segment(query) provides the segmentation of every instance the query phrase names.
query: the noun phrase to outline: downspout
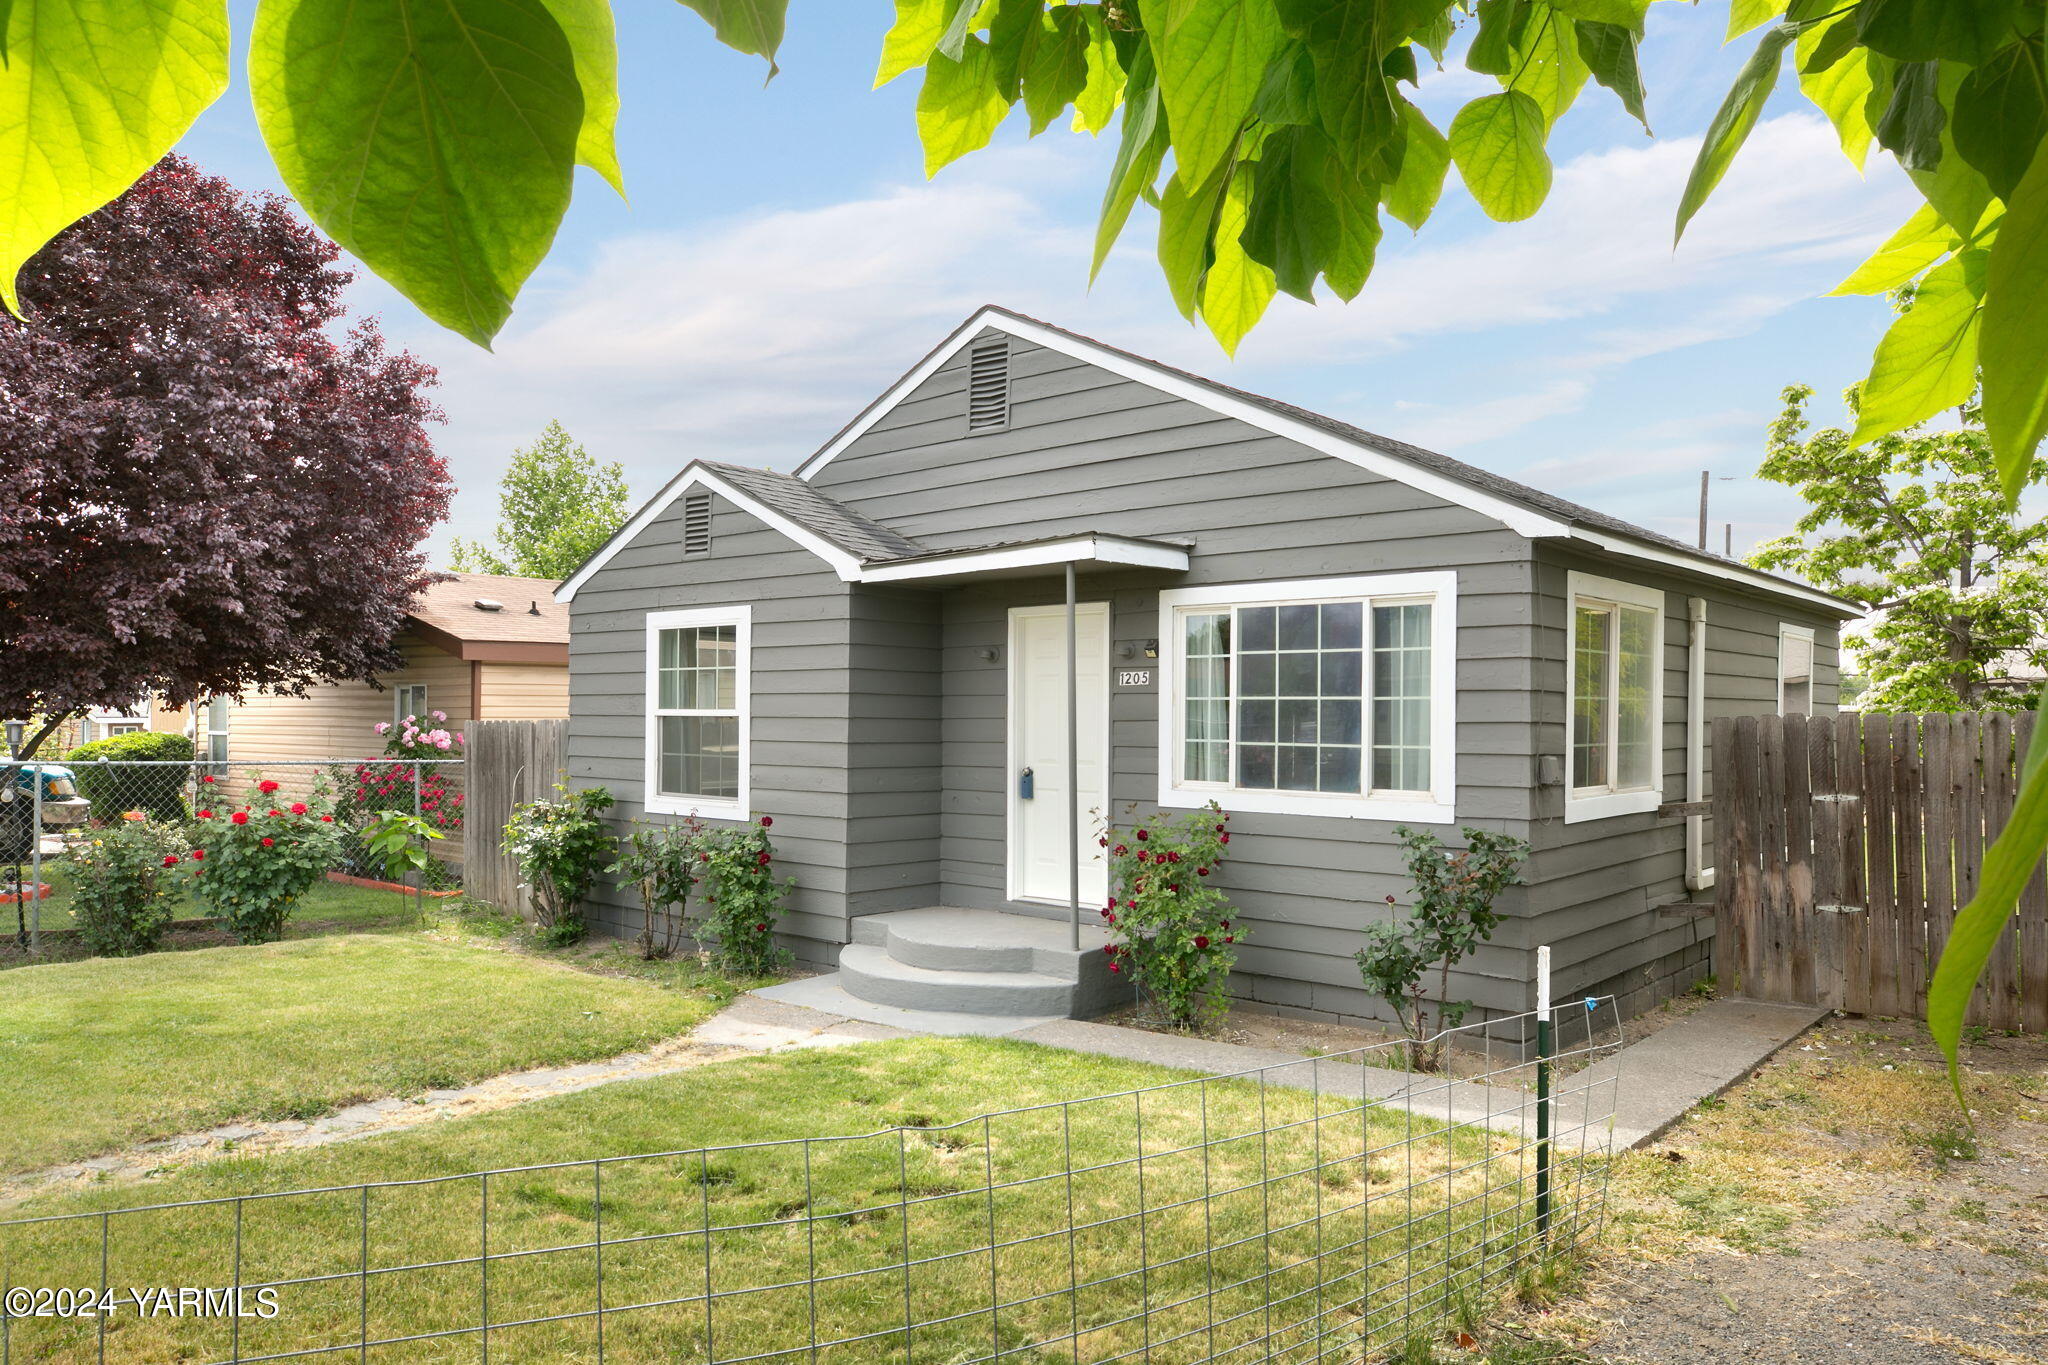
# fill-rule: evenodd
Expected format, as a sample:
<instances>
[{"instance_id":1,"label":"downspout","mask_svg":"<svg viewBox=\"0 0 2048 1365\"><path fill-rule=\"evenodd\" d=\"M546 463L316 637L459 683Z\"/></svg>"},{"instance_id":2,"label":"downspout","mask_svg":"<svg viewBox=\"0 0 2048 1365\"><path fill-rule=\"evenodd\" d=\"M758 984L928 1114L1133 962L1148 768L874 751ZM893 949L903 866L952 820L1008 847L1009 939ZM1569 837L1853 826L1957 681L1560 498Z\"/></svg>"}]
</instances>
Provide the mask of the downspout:
<instances>
[{"instance_id":1,"label":"downspout","mask_svg":"<svg viewBox=\"0 0 2048 1365\"><path fill-rule=\"evenodd\" d=\"M1686 722L1686 772L1685 799L1689 804L1707 800L1705 786L1707 606L1703 597L1689 598L1688 691ZM1705 846L1705 816L1697 813L1686 815L1685 886L1693 892L1709 889L1715 885L1715 869L1707 864L1708 852Z\"/></svg>"},{"instance_id":2,"label":"downspout","mask_svg":"<svg viewBox=\"0 0 2048 1365\"><path fill-rule=\"evenodd\" d=\"M1075 563L1070 559L1065 566L1066 710L1066 754L1067 828L1069 844L1069 900L1071 931L1070 946L1075 952L1080 950L1080 904L1079 899L1081 843L1079 830L1078 753L1078 734L1077 573Z\"/></svg>"}]
</instances>

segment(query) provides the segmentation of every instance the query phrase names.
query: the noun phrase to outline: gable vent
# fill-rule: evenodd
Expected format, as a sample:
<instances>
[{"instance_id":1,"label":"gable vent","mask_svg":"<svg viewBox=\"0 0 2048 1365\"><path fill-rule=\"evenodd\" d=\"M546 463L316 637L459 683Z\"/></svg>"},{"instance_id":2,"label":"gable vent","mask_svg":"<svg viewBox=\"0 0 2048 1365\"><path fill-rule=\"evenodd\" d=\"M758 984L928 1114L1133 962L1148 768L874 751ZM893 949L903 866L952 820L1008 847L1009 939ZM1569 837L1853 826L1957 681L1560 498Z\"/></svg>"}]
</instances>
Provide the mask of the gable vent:
<instances>
[{"instance_id":1,"label":"gable vent","mask_svg":"<svg viewBox=\"0 0 2048 1365\"><path fill-rule=\"evenodd\" d=\"M1009 391L1009 356L1007 339L977 345L971 350L968 391L968 430L1002 429L1008 425L1010 400Z\"/></svg>"},{"instance_id":2,"label":"gable vent","mask_svg":"<svg viewBox=\"0 0 2048 1365\"><path fill-rule=\"evenodd\" d=\"M683 499L682 528L683 551L687 555L709 554L712 545L711 499L709 493L690 493Z\"/></svg>"}]
</instances>

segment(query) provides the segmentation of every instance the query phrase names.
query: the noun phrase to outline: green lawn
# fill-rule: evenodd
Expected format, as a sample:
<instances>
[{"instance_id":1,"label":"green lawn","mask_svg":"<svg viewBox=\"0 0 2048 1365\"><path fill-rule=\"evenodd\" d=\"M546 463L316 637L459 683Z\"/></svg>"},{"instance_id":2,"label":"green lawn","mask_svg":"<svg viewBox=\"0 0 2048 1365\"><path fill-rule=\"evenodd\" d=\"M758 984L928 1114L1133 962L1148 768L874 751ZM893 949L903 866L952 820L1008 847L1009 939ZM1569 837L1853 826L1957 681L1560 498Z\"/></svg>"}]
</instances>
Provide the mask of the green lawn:
<instances>
[{"instance_id":1,"label":"green lawn","mask_svg":"<svg viewBox=\"0 0 2048 1365\"><path fill-rule=\"evenodd\" d=\"M0 1172L36 1168L243 1118L306 1118L364 1099L460 1084L509 1070L607 1057L685 1031L716 1008L717 994L596 975L516 953L395 934L343 934L278 943L49 964L0 973L0 1039L7 1065L0 1089Z\"/></svg>"},{"instance_id":2,"label":"green lawn","mask_svg":"<svg viewBox=\"0 0 2048 1365\"><path fill-rule=\"evenodd\" d=\"M1155 1363L1352 1357L1366 1321L1376 1350L1443 1313L1472 1310L1530 1269L1526 1158L1514 1144L1292 1091L1227 1081L1097 1101L1083 1098L1182 1076L1128 1063L1006 1041L922 1039L745 1059L312 1152L222 1159L134 1187L40 1199L12 1217L394 1180L422 1182L120 1214L108 1220L107 1284L250 1285L286 1280L274 1320L112 1319L105 1359L169 1361L333 1349L359 1340L442 1334L369 1351L377 1361L474 1361L487 1294L492 1361L594 1360L601 1302L607 1360L949 1363L986 1357L995 1342L1014 1363L1145 1355ZM99 1283L101 1220L0 1225L0 1250L15 1284ZM97 1325L36 1319L13 1324L17 1358L59 1362L97 1359ZM848 1140L701 1153L686 1149L827 1134L873 1134ZM1586 1187L1570 1169L1559 1176L1561 1227L1578 1232L1570 1196ZM981 1121L992 1104L1055 1106ZM1079 1323L1079 1346L1046 1345ZM465 1172L519 1165L484 1182ZM506 1326L565 1313L571 1321Z\"/></svg>"}]
</instances>

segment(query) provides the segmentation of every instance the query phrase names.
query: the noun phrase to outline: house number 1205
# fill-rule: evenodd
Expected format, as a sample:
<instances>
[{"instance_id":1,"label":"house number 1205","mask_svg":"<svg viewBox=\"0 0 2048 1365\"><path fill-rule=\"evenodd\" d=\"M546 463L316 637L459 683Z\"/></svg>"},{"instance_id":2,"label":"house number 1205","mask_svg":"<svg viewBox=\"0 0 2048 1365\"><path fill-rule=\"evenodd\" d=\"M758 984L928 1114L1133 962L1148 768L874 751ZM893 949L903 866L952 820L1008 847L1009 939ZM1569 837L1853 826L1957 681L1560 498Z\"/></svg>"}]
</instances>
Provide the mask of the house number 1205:
<instances>
[{"instance_id":1,"label":"house number 1205","mask_svg":"<svg viewBox=\"0 0 2048 1365\"><path fill-rule=\"evenodd\" d=\"M1117 672L1117 682L1119 686L1147 686L1152 682L1152 669L1124 669Z\"/></svg>"}]
</instances>

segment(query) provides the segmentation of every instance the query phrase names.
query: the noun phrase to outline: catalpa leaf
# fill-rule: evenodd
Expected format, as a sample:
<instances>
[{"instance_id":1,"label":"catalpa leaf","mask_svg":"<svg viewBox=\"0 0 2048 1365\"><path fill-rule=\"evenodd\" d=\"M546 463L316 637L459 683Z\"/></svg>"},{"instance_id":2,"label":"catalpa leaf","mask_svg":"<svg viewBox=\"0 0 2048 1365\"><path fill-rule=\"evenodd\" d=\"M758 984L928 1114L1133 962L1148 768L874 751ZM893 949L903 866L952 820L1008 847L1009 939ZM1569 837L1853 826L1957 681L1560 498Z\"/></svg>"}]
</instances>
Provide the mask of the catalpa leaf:
<instances>
[{"instance_id":1,"label":"catalpa leaf","mask_svg":"<svg viewBox=\"0 0 2048 1365\"><path fill-rule=\"evenodd\" d=\"M1866 56L1854 46L1854 15L1844 14L1802 31L1796 41L1795 56L1801 90L1831 121L1846 157L1861 170L1874 134L1866 108L1874 89ZM1835 60L1821 63L1822 54L1846 40L1847 50Z\"/></svg>"},{"instance_id":2,"label":"catalpa leaf","mask_svg":"<svg viewBox=\"0 0 2048 1365\"><path fill-rule=\"evenodd\" d=\"M1943 133L1948 117L1939 96L1940 63L1933 61L1908 63L1898 68L1888 105L1872 129L1879 144L1892 152L1906 171L1932 171L1938 165L1943 153Z\"/></svg>"},{"instance_id":3,"label":"catalpa leaf","mask_svg":"<svg viewBox=\"0 0 2048 1365\"><path fill-rule=\"evenodd\" d=\"M545 255L567 207L586 112L569 37L544 0L264 0L252 31L249 66L259 127L287 186L315 223L437 321L484 345L502 327L520 286Z\"/></svg>"},{"instance_id":4,"label":"catalpa leaf","mask_svg":"<svg viewBox=\"0 0 2048 1365\"><path fill-rule=\"evenodd\" d=\"M1285 38L1271 0L1212 0L1185 12L1177 22L1167 23L1168 0L1144 0L1140 8L1148 26L1161 97L1172 134L1177 176L1197 186L1207 180L1235 142L1265 78L1268 65L1278 53Z\"/></svg>"},{"instance_id":5,"label":"catalpa leaf","mask_svg":"<svg viewBox=\"0 0 2048 1365\"><path fill-rule=\"evenodd\" d=\"M1608 24L1622 27L1640 35L1645 21L1650 0L1549 0L1552 9L1577 21Z\"/></svg>"},{"instance_id":6,"label":"catalpa leaf","mask_svg":"<svg viewBox=\"0 0 2048 1365\"><path fill-rule=\"evenodd\" d=\"M1860 40L1870 49L1904 62L1951 60L1975 66L2016 31L2021 31L2028 0L1861 0L1854 8Z\"/></svg>"},{"instance_id":7,"label":"catalpa leaf","mask_svg":"<svg viewBox=\"0 0 2048 1365\"><path fill-rule=\"evenodd\" d=\"M229 45L227 15L222 0L16 0L0 18L6 44L6 65L0 68L0 180L10 188L0 206L0 301L18 313L17 277L25 262L65 227L113 200L171 149L198 116L227 86Z\"/></svg>"},{"instance_id":8,"label":"catalpa leaf","mask_svg":"<svg viewBox=\"0 0 2048 1365\"><path fill-rule=\"evenodd\" d=\"M1912 217L1830 293L1834 295L1864 295L1890 292L1912 281L1936 262L1963 244L1932 205L1923 204Z\"/></svg>"},{"instance_id":9,"label":"catalpa leaf","mask_svg":"<svg viewBox=\"0 0 2048 1365\"><path fill-rule=\"evenodd\" d=\"M1440 196L1451 159L1449 142L1416 106L1403 98L1399 111L1405 138L1400 171L1395 180L1384 188L1387 212L1412 229L1418 230L1431 214ZM1373 212L1373 242L1378 240L1377 215Z\"/></svg>"},{"instance_id":10,"label":"catalpa leaf","mask_svg":"<svg viewBox=\"0 0 2048 1365\"><path fill-rule=\"evenodd\" d=\"M1674 240L1681 239L1686 226L1721 180L1760 116L1776 82L1784 50L1799 32L1793 24L1778 24L1766 32L1709 125L1683 193L1677 216Z\"/></svg>"},{"instance_id":11,"label":"catalpa leaf","mask_svg":"<svg viewBox=\"0 0 2048 1365\"><path fill-rule=\"evenodd\" d=\"M879 88L910 70L924 65L931 56L954 15L971 0L895 0L895 20L885 36L874 87Z\"/></svg>"},{"instance_id":12,"label":"catalpa leaf","mask_svg":"<svg viewBox=\"0 0 2048 1365\"><path fill-rule=\"evenodd\" d=\"M1877 347L1870 373L1862 385L1857 425L1850 439L1854 446L1916 425L1969 399L1977 385L1978 327L1985 288L1987 251L1973 248L1964 251L1927 273L1915 292L1911 307L1894 321Z\"/></svg>"},{"instance_id":13,"label":"catalpa leaf","mask_svg":"<svg viewBox=\"0 0 2048 1365\"><path fill-rule=\"evenodd\" d=\"M1546 122L1541 108L1526 93L1513 89L1473 100L1461 109L1450 126L1448 141L1451 154L1470 193L1488 215L1498 221L1518 221L1534 214L1548 194L1553 171L1544 145Z\"/></svg>"},{"instance_id":14,"label":"catalpa leaf","mask_svg":"<svg viewBox=\"0 0 2048 1365\"><path fill-rule=\"evenodd\" d=\"M2037 39L2007 44L1963 78L1954 95L1952 137L1955 150L1983 173L1992 191L2002 198L2011 195L2033 160L2048 128L2048 88L2044 88L2041 44Z\"/></svg>"},{"instance_id":15,"label":"catalpa leaf","mask_svg":"<svg viewBox=\"0 0 2048 1365\"><path fill-rule=\"evenodd\" d=\"M578 137L577 162L597 172L623 197L624 191L622 171L616 156L615 131L619 105L616 40L610 0L546 0L571 46L575 72L584 103L584 120Z\"/></svg>"},{"instance_id":16,"label":"catalpa leaf","mask_svg":"<svg viewBox=\"0 0 2048 1365\"><path fill-rule=\"evenodd\" d=\"M768 64L770 78L777 72L775 58L784 34L787 0L680 0L711 23L717 40L739 51L762 57Z\"/></svg>"},{"instance_id":17,"label":"catalpa leaf","mask_svg":"<svg viewBox=\"0 0 2048 1365\"><path fill-rule=\"evenodd\" d=\"M1505 87L1528 94L1541 109L1547 125L1553 125L1572 106L1588 78L1588 67L1578 48L1574 21L1553 11L1529 22L1515 49L1515 68Z\"/></svg>"},{"instance_id":18,"label":"catalpa leaf","mask_svg":"<svg viewBox=\"0 0 2048 1365\"><path fill-rule=\"evenodd\" d=\"M1087 50L1089 38L1078 7L1060 6L1043 13L1041 34L1021 74L1021 91L1033 137L1045 130L1067 106L1079 98L1088 80Z\"/></svg>"},{"instance_id":19,"label":"catalpa leaf","mask_svg":"<svg viewBox=\"0 0 2048 1365\"><path fill-rule=\"evenodd\" d=\"M1940 958L1929 979L1926 1011L1929 1030L1943 1053L1959 1104L1963 1102L1957 1052L1970 1001L2008 919L2012 916L2027 885L2039 873L2048 843L2048 692L2037 705L2035 730L2020 764L2020 780L2010 818L1983 858L1977 892L1966 906L1956 913Z\"/></svg>"},{"instance_id":20,"label":"catalpa leaf","mask_svg":"<svg viewBox=\"0 0 2048 1365\"><path fill-rule=\"evenodd\" d=\"M1202 279L1207 270L1215 227L1229 168L1222 168L1206 182L1190 191L1178 174L1169 181L1161 197L1159 213L1158 259L1175 304L1185 318L1193 319L1198 305Z\"/></svg>"},{"instance_id":21,"label":"catalpa leaf","mask_svg":"<svg viewBox=\"0 0 2048 1365\"><path fill-rule=\"evenodd\" d=\"M1074 128L1097 135L1109 127L1120 102L1126 98L1127 78L1113 38L1104 20L1099 6L1078 6L1087 35L1085 58L1087 77L1082 91L1074 100Z\"/></svg>"},{"instance_id":22,"label":"catalpa leaf","mask_svg":"<svg viewBox=\"0 0 2048 1365\"><path fill-rule=\"evenodd\" d=\"M2048 336L2048 157L2036 156L2008 202L1990 253L1980 347L1983 416L2009 503L2015 501L2025 485L2033 454L2048 430Z\"/></svg>"},{"instance_id":23,"label":"catalpa leaf","mask_svg":"<svg viewBox=\"0 0 2048 1365\"><path fill-rule=\"evenodd\" d=\"M1732 0L1724 42L1731 42L1736 38L1780 16L1785 11L1785 0Z\"/></svg>"},{"instance_id":24,"label":"catalpa leaf","mask_svg":"<svg viewBox=\"0 0 2048 1365\"><path fill-rule=\"evenodd\" d=\"M1011 107L1001 96L995 81L993 57L987 43L978 37L968 37L958 61L934 51L926 65L926 76L917 101L916 120L925 155L925 169L928 177L960 157L986 146Z\"/></svg>"},{"instance_id":25,"label":"catalpa leaf","mask_svg":"<svg viewBox=\"0 0 2048 1365\"><path fill-rule=\"evenodd\" d=\"M1214 257L1202 283L1201 316L1227 354L1233 355L1243 336L1257 323L1277 291L1272 271L1250 258L1239 240L1246 225L1251 187L1252 166L1241 164L1233 169L1220 209L1214 239Z\"/></svg>"},{"instance_id":26,"label":"catalpa leaf","mask_svg":"<svg viewBox=\"0 0 2048 1365\"><path fill-rule=\"evenodd\" d=\"M1148 49L1140 48L1130 75L1124 105L1122 136L1100 213L1090 276L1092 282L1121 232L1140 194L1149 190L1159 173L1167 143L1157 84L1153 78Z\"/></svg>"},{"instance_id":27,"label":"catalpa leaf","mask_svg":"<svg viewBox=\"0 0 2048 1365\"><path fill-rule=\"evenodd\" d=\"M1579 55L1595 80L1618 96L1626 110L1648 129L1645 107L1645 95L1637 59L1638 34L1623 25L1597 21L1581 20L1575 25Z\"/></svg>"},{"instance_id":28,"label":"catalpa leaf","mask_svg":"<svg viewBox=\"0 0 2048 1365\"><path fill-rule=\"evenodd\" d=\"M1310 127L1281 129L1266 141L1253 168L1252 191L1241 241L1247 255L1273 271L1276 289L1313 303L1313 288L1338 235L1326 177L1333 154L1323 133Z\"/></svg>"}]
</instances>

